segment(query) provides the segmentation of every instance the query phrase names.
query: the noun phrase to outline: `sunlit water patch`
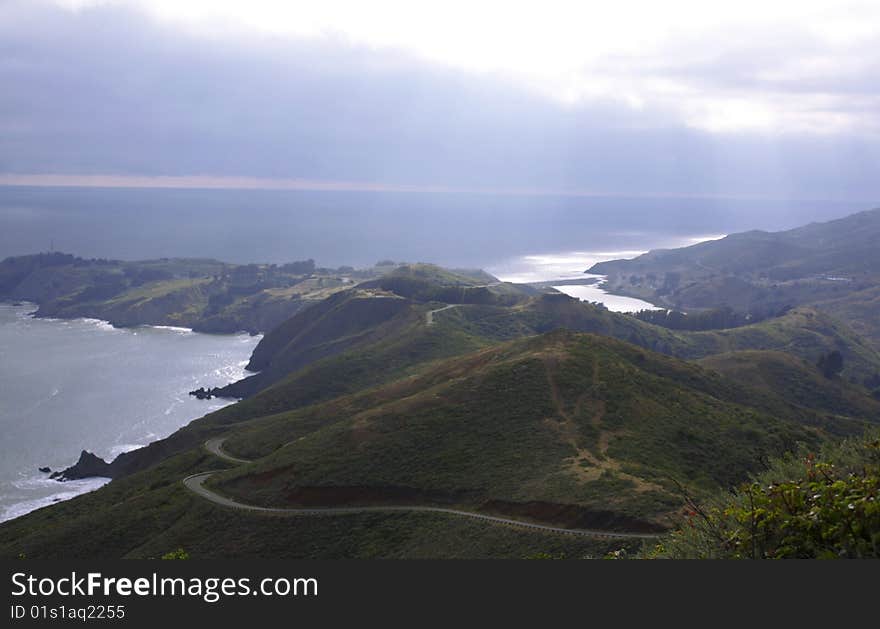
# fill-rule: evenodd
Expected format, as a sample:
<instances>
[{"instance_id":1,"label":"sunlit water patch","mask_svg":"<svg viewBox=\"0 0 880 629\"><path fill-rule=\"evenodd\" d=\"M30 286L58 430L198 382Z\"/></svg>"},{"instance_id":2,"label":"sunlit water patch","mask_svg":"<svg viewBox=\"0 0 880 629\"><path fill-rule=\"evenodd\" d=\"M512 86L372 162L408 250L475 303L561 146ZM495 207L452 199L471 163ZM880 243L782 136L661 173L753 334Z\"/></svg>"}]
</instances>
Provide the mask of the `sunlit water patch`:
<instances>
[{"instance_id":1,"label":"sunlit water patch","mask_svg":"<svg viewBox=\"0 0 880 629\"><path fill-rule=\"evenodd\" d=\"M593 284L591 285L565 285L553 286L556 290L583 301L602 303L608 309L615 312L635 312L643 310L657 310L657 306L646 301L630 297L610 294L601 289L601 284Z\"/></svg>"},{"instance_id":2,"label":"sunlit water patch","mask_svg":"<svg viewBox=\"0 0 880 629\"><path fill-rule=\"evenodd\" d=\"M681 247L721 238L725 236L713 234L674 237L654 237L645 241L646 249L594 250L570 251L524 255L508 259L489 267L488 271L503 281L519 283L551 283L555 281L583 280L584 285L553 285L556 290L585 301L603 303L609 310L621 312L632 312L645 309L657 309L655 305L639 299L607 293L602 286L603 276L585 273L596 263L612 260L634 258L652 249Z\"/></svg>"}]
</instances>

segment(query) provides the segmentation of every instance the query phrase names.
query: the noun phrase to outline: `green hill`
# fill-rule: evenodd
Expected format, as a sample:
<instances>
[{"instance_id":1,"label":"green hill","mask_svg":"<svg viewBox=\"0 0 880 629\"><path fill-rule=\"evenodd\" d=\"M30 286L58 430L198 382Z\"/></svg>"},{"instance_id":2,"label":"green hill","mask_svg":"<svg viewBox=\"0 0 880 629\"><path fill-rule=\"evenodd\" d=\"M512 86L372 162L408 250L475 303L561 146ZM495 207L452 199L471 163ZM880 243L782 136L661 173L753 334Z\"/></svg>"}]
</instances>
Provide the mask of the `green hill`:
<instances>
[{"instance_id":1,"label":"green hill","mask_svg":"<svg viewBox=\"0 0 880 629\"><path fill-rule=\"evenodd\" d=\"M403 357L411 366L426 359L446 356L478 347L484 342L476 338L466 339L467 331L447 334L448 349L425 352L424 344L431 344L433 321L428 326L429 313L450 304L479 304L509 307L528 300L536 291L527 287L494 281L491 285L479 285L484 276L470 277L432 265L401 265L379 279L364 282L353 288L340 292L292 317L275 328L259 342L247 368L261 373L216 391L221 396L248 397L282 380L287 376L322 359L353 352L384 355L395 366ZM384 374L389 370L382 364L372 367Z\"/></svg>"},{"instance_id":2,"label":"green hill","mask_svg":"<svg viewBox=\"0 0 880 629\"><path fill-rule=\"evenodd\" d=\"M702 367L713 370L744 387L753 395L764 395L766 399L762 406L772 407L776 417L800 417L803 422L812 416L817 423L824 423L827 419L880 420L880 400L873 397L861 386L854 385L842 378L827 378L811 363L788 353L777 351L758 351L750 350L713 355L697 361Z\"/></svg>"},{"instance_id":3,"label":"green hill","mask_svg":"<svg viewBox=\"0 0 880 629\"><path fill-rule=\"evenodd\" d=\"M839 321L813 308L806 307L794 309L781 316L737 328L697 332L677 331L645 323L631 316L615 313L563 295L542 295L511 308L469 306L457 308L443 314L444 321L457 325L475 336L496 340L501 340L536 334L559 328L610 336L655 351L686 359L697 359L716 354L741 350L774 350L783 351L814 363L824 354L834 350L842 351L845 361L844 375L860 381L880 370L880 352Z\"/></svg>"},{"instance_id":4,"label":"green hill","mask_svg":"<svg viewBox=\"0 0 880 629\"><path fill-rule=\"evenodd\" d=\"M621 518L657 522L678 504L668 478L673 477L703 487L731 484L771 452L783 451L798 439L813 442L819 438L812 429L774 419L743 403L742 392L734 385L697 367L607 338L561 331L507 343L440 363L419 375L351 396L257 421L226 439L226 450L242 458L265 457L255 464L236 469L216 482L222 491L252 502L275 505L345 500L386 502L408 497L483 508L510 509L535 508L568 513L569 526L592 511L613 509Z\"/></svg>"},{"instance_id":5,"label":"green hill","mask_svg":"<svg viewBox=\"0 0 880 629\"><path fill-rule=\"evenodd\" d=\"M530 337L559 329L593 333L617 338L646 349L691 360L737 351L767 350L784 352L800 359L797 364L815 364L820 356L835 349L844 355L844 378L860 381L880 370L880 355L829 317L807 309L794 310L779 318L728 330L704 332L678 332L655 326L561 295L541 295L511 306L460 305L434 314L433 324L428 326L425 315L433 308L442 308L442 304L414 302L375 288L341 292L299 314L262 340L271 361L262 373L221 389L219 393L245 395L246 399L209 416L203 422L217 427L283 413L422 373L438 361L491 346L504 340ZM114 474L126 474L142 469L193 444L191 433L184 432L144 449L122 455L114 466ZM810 405L800 404L802 422L824 427L833 433L851 430L839 425L838 419L871 419L863 415L831 412L823 405L806 412ZM791 405L777 399L762 401L766 410L783 418L794 418ZM365 307L375 318L362 314ZM372 299L381 305L372 308Z\"/></svg>"},{"instance_id":6,"label":"green hill","mask_svg":"<svg viewBox=\"0 0 880 629\"><path fill-rule=\"evenodd\" d=\"M291 318L261 340L248 367L261 373L216 391L221 395L247 398L273 385L275 398L283 398L283 380L302 369L321 362L320 370L326 377L322 385L338 392L356 390L356 385L377 384L431 360L465 352L494 342L535 335L562 328L614 337L651 350L686 359L696 359L724 352L755 349L785 351L813 363L830 351L839 350L844 358L844 376L861 381L880 371L880 353L839 322L814 309L803 308L751 325L725 330L698 332L672 331L559 294L519 295L508 305L504 296L494 303L453 303L456 307L443 310L444 302L423 302L399 294L370 282L337 294ZM334 375L325 368L329 357L341 358L333 364L339 375ZM441 291L446 287L426 282L421 291ZM291 407L277 401L272 406L276 411ZM434 309L431 325L425 325L426 314ZM295 376L296 388L301 390L301 381Z\"/></svg>"},{"instance_id":7,"label":"green hill","mask_svg":"<svg viewBox=\"0 0 880 629\"><path fill-rule=\"evenodd\" d=\"M669 348L668 352L683 358L694 359L727 352L754 349L783 351L814 364L824 354L836 350L841 352L845 359L844 376L861 382L866 375L875 373L880 365L880 353L841 322L813 308L803 307L789 311L783 316L766 320L752 325L724 330L696 332L680 332L676 334L677 343Z\"/></svg>"}]
</instances>

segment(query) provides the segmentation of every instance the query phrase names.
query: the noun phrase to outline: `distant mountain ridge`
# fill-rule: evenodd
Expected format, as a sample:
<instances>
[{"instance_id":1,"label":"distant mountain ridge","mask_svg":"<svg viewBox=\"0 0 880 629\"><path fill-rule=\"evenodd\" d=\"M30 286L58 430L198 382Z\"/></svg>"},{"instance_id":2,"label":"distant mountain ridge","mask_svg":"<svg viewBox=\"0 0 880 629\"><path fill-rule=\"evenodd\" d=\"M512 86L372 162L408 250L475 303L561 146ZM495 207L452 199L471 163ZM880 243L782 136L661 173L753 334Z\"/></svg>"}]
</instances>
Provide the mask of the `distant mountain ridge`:
<instances>
[{"instance_id":1,"label":"distant mountain ridge","mask_svg":"<svg viewBox=\"0 0 880 629\"><path fill-rule=\"evenodd\" d=\"M600 262L586 272L608 276L606 288L612 292L639 297L661 305L685 310L726 306L742 312L751 312L764 316L786 307L810 304L843 320L880 347L880 316L876 307L880 302L880 209L874 209L824 223L815 223L782 232L749 231L679 249L655 250L633 259Z\"/></svg>"},{"instance_id":2,"label":"distant mountain ridge","mask_svg":"<svg viewBox=\"0 0 880 629\"><path fill-rule=\"evenodd\" d=\"M716 273L749 274L779 280L793 279L820 273L835 274L880 273L880 207L824 223L814 223L786 231L770 232L756 230L732 234L720 239L708 241L682 248L654 250L631 260L616 260L597 263L587 272L606 275L635 271L668 270L687 270L696 276Z\"/></svg>"}]
</instances>

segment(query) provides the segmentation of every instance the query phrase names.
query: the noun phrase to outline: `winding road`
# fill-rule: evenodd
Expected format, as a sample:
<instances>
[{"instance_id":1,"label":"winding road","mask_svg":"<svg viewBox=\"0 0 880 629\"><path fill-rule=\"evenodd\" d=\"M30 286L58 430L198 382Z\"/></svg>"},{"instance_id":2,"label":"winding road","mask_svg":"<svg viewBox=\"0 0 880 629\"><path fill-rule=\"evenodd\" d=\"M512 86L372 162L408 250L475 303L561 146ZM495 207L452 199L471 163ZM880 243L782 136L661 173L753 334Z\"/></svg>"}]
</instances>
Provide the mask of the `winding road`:
<instances>
[{"instance_id":1,"label":"winding road","mask_svg":"<svg viewBox=\"0 0 880 629\"><path fill-rule=\"evenodd\" d=\"M652 539L660 537L654 534L632 533L600 530L578 529L569 529L533 523L474 512L448 508L410 505L298 508L274 508L247 504L218 494L204 486L205 481L216 472L210 471L187 476L183 481L185 487L197 495L215 504L229 508L270 514L292 516L329 516L365 513L397 513L404 512L437 513L479 520L495 524L566 535L614 539ZM238 464L245 464L251 461L232 456L221 448L225 438L212 438L203 444L207 451L224 460Z\"/></svg>"},{"instance_id":2,"label":"winding road","mask_svg":"<svg viewBox=\"0 0 880 629\"><path fill-rule=\"evenodd\" d=\"M445 306L438 309L433 310L426 312L426 325L431 326L435 324L434 317L435 314L446 310L458 307L461 304L450 304Z\"/></svg>"},{"instance_id":3,"label":"winding road","mask_svg":"<svg viewBox=\"0 0 880 629\"><path fill-rule=\"evenodd\" d=\"M251 460L237 458L227 453L222 449L222 445L226 438L212 438L205 442L204 447L210 453L220 458L233 463L244 464L251 463Z\"/></svg>"}]
</instances>

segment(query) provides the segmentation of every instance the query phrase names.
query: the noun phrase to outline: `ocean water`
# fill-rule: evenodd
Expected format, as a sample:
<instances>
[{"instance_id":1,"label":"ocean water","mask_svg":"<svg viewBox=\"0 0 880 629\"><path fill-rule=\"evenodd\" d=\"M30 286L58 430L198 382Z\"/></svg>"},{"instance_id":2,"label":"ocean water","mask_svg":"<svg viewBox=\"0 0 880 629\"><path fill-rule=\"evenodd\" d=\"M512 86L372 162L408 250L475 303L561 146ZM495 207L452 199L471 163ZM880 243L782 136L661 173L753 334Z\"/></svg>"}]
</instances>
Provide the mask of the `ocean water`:
<instances>
[{"instance_id":1,"label":"ocean water","mask_svg":"<svg viewBox=\"0 0 880 629\"><path fill-rule=\"evenodd\" d=\"M655 248L681 246L692 239L754 229L779 230L818 220L829 220L872 207L866 203L780 200L596 197L448 193L312 192L304 191L36 188L0 186L0 258L54 249L86 257L133 259L168 257L211 257L234 263L268 262L277 263L312 258L323 266L369 266L382 259L495 269L511 279L554 279L546 275L522 277L573 260L581 273L594 261Z\"/></svg>"},{"instance_id":2,"label":"ocean water","mask_svg":"<svg viewBox=\"0 0 880 629\"><path fill-rule=\"evenodd\" d=\"M187 392L199 386L219 386L246 376L244 368L259 338L246 335L205 335L181 328L146 327L119 330L104 322L90 319L62 320L31 318L32 305L0 304L0 497L0 522L102 486L106 479L90 479L60 483L39 472L38 467L50 467L54 472L75 463L81 450L87 449L106 459L168 435L183 425L229 403L223 400L197 400Z\"/></svg>"}]
</instances>

